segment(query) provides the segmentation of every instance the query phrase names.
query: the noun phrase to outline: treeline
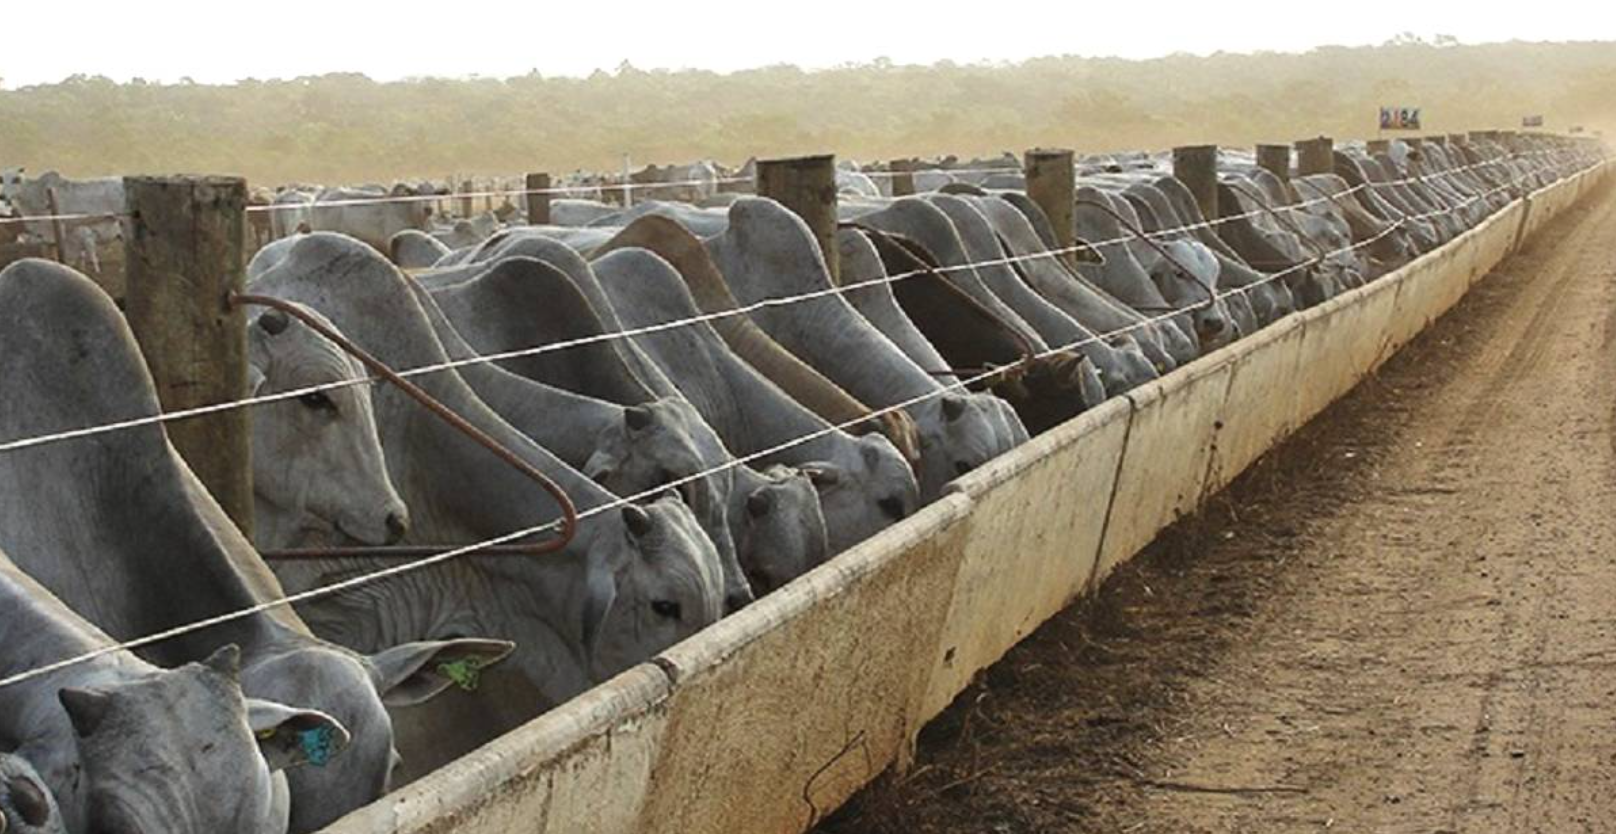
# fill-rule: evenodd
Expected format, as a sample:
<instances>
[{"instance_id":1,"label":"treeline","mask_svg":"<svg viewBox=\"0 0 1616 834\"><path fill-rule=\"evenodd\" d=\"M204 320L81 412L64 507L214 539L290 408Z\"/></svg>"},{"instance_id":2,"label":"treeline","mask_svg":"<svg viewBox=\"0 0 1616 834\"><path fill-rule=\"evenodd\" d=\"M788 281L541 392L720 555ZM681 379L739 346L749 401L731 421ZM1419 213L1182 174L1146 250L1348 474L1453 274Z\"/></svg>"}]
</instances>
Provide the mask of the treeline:
<instances>
[{"instance_id":1,"label":"treeline","mask_svg":"<svg viewBox=\"0 0 1616 834\"><path fill-rule=\"evenodd\" d=\"M1382 47L1318 49L1304 54L1178 56L1146 61L1051 56L1008 65L895 65L885 60L811 73L784 65L734 73L640 71L627 64L586 78L416 79L382 84L355 73L228 85L117 83L101 77L75 77L60 83L0 92L0 166L25 165L36 172L54 167L76 176L183 171L240 173L257 182L357 182L404 177L619 169L626 153L636 165L708 158L737 163L750 156L832 151L861 160L953 153L965 156L1059 144L1087 151L1160 148L1187 143L1247 144L1321 134L1355 138L1373 134L1380 105L1421 106L1427 132L1517 126L1522 115L1543 114L1550 129L1616 124L1616 43L1451 45L1404 38Z\"/></svg>"}]
</instances>

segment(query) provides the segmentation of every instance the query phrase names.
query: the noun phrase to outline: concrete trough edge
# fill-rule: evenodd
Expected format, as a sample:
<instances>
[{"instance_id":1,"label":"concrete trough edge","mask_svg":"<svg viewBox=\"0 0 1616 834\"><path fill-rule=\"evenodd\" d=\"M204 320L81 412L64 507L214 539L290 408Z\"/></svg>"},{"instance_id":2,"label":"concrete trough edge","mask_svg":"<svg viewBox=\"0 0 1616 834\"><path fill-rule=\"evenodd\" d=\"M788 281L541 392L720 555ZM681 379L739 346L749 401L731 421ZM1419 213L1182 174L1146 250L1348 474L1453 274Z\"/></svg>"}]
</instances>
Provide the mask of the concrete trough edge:
<instances>
[{"instance_id":1,"label":"concrete trough edge","mask_svg":"<svg viewBox=\"0 0 1616 834\"><path fill-rule=\"evenodd\" d=\"M547 832L730 831L742 819L748 831L804 831L863 784L891 766L907 767L919 729L978 671L1104 576L1103 551L1114 541L1116 565L1124 562L1173 520L1227 483L1261 454L1249 447L1236 459L1218 460L1215 449L1230 406L1251 406L1251 398L1232 402L1240 367L1262 351L1289 348L1297 338L1326 336L1337 347L1365 335L1326 325L1390 292L1392 300L1373 351L1360 344L1353 382L1400 348L1399 327L1421 329L1512 250L1519 230L1529 236L1608 178L1608 164L1532 193L1455 240L1375 282L1275 325L1091 411L966 476L941 500L741 612L430 775L324 829L329 834L540 831ZM836 757L858 763L823 790L823 808L809 795L816 784L793 782L813 759L788 746L769 745L734 768L723 745L702 736L726 737L725 726L703 727L728 691L748 689L748 678L769 680L768 690L751 690L724 709L747 708L753 698L768 701L754 718L807 724L834 715L849 729L860 725L856 755ZM1117 500L1129 459L1154 458L1164 430L1141 429L1141 416L1173 404L1195 406L1195 437L1171 474L1174 499L1142 506ZM1049 497L1019 493L1069 472L1107 493L1073 510L1101 529L1071 540L1074 519L1033 512L1007 524L1004 507ZM776 690L798 667L779 658L783 641L813 634L824 617L836 618L828 635L859 628L861 637L821 653L791 688ZM1026 583L1027 572L1053 559L1066 574L1060 586L1028 603L1015 603L1016 594L961 594L960 582ZM1019 605L1014 633L999 633L968 657L949 654L944 645L977 617L1005 612ZM1273 446L1344 392L1308 401L1280 398L1285 413L1256 429L1258 443ZM858 655L888 635L884 628L899 628L903 647L883 660L908 668L852 675L869 659ZM1037 557L1011 571L989 571L983 557L1019 548L1019 537L1037 537ZM746 731L786 736L795 728L753 722ZM1521 213L1533 204L1537 220L1526 230Z\"/></svg>"}]
</instances>

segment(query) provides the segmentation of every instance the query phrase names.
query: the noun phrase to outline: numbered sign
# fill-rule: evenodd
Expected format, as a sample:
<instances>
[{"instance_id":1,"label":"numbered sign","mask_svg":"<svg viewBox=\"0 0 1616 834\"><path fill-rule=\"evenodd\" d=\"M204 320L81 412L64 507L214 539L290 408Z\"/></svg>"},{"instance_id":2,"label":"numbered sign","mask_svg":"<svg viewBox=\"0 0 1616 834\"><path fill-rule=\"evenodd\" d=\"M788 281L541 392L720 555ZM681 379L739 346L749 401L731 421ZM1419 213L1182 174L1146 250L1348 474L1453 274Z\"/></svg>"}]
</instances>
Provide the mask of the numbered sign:
<instances>
[{"instance_id":1,"label":"numbered sign","mask_svg":"<svg viewBox=\"0 0 1616 834\"><path fill-rule=\"evenodd\" d=\"M1380 130L1421 130L1421 108L1415 107L1382 107L1380 111Z\"/></svg>"}]
</instances>

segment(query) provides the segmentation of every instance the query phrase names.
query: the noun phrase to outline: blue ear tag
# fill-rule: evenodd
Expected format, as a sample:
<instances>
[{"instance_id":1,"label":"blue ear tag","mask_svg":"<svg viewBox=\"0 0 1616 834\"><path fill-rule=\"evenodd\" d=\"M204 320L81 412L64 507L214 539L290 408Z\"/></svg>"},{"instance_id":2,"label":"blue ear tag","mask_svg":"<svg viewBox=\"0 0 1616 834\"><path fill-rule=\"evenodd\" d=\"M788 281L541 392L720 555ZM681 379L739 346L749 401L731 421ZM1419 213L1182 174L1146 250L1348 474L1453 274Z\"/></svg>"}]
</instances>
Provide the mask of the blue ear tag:
<instances>
[{"instance_id":1,"label":"blue ear tag","mask_svg":"<svg viewBox=\"0 0 1616 834\"><path fill-rule=\"evenodd\" d=\"M481 670L487 665L483 658L476 656L468 656L459 660L439 664L437 670L441 675L447 678L462 690L468 692L475 691L479 684Z\"/></svg>"},{"instance_id":2,"label":"blue ear tag","mask_svg":"<svg viewBox=\"0 0 1616 834\"><path fill-rule=\"evenodd\" d=\"M333 748L333 731L331 727L323 725L310 730L300 731L299 736L299 743L307 761L315 767L324 767L330 760L334 753Z\"/></svg>"}]
</instances>

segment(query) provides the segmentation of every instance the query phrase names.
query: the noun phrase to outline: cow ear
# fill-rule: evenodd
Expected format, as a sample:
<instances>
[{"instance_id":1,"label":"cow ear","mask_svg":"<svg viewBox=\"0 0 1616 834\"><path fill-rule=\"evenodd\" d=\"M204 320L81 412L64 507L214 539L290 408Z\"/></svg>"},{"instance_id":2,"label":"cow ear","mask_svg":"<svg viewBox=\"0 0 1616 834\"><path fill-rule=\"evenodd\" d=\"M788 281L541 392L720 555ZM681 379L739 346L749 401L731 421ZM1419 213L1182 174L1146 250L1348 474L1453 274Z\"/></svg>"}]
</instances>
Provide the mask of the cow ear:
<instances>
[{"instance_id":1,"label":"cow ear","mask_svg":"<svg viewBox=\"0 0 1616 834\"><path fill-rule=\"evenodd\" d=\"M58 699L66 712L78 738L89 738L100 728L111 708L111 696L105 693L92 690L68 687L58 691Z\"/></svg>"},{"instance_id":2,"label":"cow ear","mask_svg":"<svg viewBox=\"0 0 1616 834\"><path fill-rule=\"evenodd\" d=\"M958 420L964 415L967 405L966 399L959 395L950 395L944 397L942 401L942 410L948 421L952 422Z\"/></svg>"},{"instance_id":3,"label":"cow ear","mask_svg":"<svg viewBox=\"0 0 1616 834\"><path fill-rule=\"evenodd\" d=\"M53 804L49 793L30 776L18 774L10 778L5 785L6 792L23 823L33 828L44 829L51 821L53 814ZM5 816L0 814L0 834L5 831Z\"/></svg>"},{"instance_id":4,"label":"cow ear","mask_svg":"<svg viewBox=\"0 0 1616 834\"><path fill-rule=\"evenodd\" d=\"M270 335L278 335L285 331L290 323L289 317L284 311L276 309L265 310L258 318L257 323L262 331Z\"/></svg>"},{"instance_id":5,"label":"cow ear","mask_svg":"<svg viewBox=\"0 0 1616 834\"><path fill-rule=\"evenodd\" d=\"M468 691L477 689L481 671L509 657L516 644L507 641L480 639L455 639L442 641L425 641L402 644L371 656L370 661L375 673L376 687L385 706L391 708L417 705L426 702L454 685Z\"/></svg>"},{"instance_id":6,"label":"cow ear","mask_svg":"<svg viewBox=\"0 0 1616 834\"><path fill-rule=\"evenodd\" d=\"M624 409L625 424L630 431L641 431L652 425L653 417L651 410L641 406L632 406Z\"/></svg>"},{"instance_id":7,"label":"cow ear","mask_svg":"<svg viewBox=\"0 0 1616 834\"><path fill-rule=\"evenodd\" d=\"M592 560L586 577L585 596L581 626L584 648L591 652L597 639L614 604L617 590L615 577L607 565Z\"/></svg>"},{"instance_id":8,"label":"cow ear","mask_svg":"<svg viewBox=\"0 0 1616 834\"><path fill-rule=\"evenodd\" d=\"M761 487L748 496L746 506L748 514L754 518L761 518L767 515L773 510L775 501L773 494L767 487Z\"/></svg>"},{"instance_id":9,"label":"cow ear","mask_svg":"<svg viewBox=\"0 0 1616 834\"><path fill-rule=\"evenodd\" d=\"M323 767L335 756L348 746L352 736L341 723L323 712L293 708L274 702L248 698L246 702L249 725L270 771L274 772L304 765Z\"/></svg>"}]
</instances>

